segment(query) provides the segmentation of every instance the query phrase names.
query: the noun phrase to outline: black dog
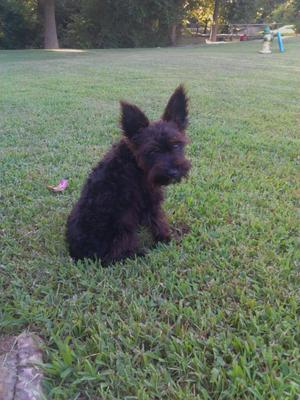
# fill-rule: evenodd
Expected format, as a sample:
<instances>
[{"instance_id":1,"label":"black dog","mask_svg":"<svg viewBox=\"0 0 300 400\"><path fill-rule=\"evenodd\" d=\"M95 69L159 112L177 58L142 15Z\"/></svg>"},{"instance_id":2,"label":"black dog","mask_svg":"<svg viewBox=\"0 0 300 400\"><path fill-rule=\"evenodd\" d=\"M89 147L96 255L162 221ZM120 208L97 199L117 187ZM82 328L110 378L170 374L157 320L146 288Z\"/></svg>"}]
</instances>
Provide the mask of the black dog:
<instances>
[{"instance_id":1,"label":"black dog","mask_svg":"<svg viewBox=\"0 0 300 400\"><path fill-rule=\"evenodd\" d=\"M191 165L184 155L184 149L187 139L184 131L187 125L187 99L183 86L179 86L172 95L167 105L161 120L150 123L146 116L137 106L121 102L121 125L123 132L123 137L103 158L89 176L83 188L80 199L74 207L68 219L67 226L67 239L71 257L76 260L85 258L100 259L104 265L138 254L137 230L140 224L149 227L155 241L170 241L169 227L161 207L163 196L162 186L181 181L182 177L186 176Z\"/></svg>"}]
</instances>

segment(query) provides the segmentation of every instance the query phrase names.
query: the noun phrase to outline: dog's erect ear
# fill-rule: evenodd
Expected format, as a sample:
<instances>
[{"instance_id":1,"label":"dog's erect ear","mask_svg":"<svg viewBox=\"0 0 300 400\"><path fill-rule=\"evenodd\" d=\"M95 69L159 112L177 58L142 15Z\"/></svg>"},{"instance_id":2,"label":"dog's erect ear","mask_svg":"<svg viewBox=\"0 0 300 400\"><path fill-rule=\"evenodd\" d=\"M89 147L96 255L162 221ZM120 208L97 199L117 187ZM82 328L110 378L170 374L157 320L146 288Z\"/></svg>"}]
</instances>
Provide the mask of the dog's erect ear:
<instances>
[{"instance_id":1,"label":"dog's erect ear","mask_svg":"<svg viewBox=\"0 0 300 400\"><path fill-rule=\"evenodd\" d=\"M188 100L183 85L180 85L174 92L170 98L163 114L162 119L169 122L170 121L174 122L180 130L184 130L187 126L188 122Z\"/></svg>"},{"instance_id":2,"label":"dog's erect ear","mask_svg":"<svg viewBox=\"0 0 300 400\"><path fill-rule=\"evenodd\" d=\"M121 101L121 125L123 132L130 140L134 135L138 134L141 129L146 128L149 124L149 120L145 115L137 106Z\"/></svg>"}]
</instances>

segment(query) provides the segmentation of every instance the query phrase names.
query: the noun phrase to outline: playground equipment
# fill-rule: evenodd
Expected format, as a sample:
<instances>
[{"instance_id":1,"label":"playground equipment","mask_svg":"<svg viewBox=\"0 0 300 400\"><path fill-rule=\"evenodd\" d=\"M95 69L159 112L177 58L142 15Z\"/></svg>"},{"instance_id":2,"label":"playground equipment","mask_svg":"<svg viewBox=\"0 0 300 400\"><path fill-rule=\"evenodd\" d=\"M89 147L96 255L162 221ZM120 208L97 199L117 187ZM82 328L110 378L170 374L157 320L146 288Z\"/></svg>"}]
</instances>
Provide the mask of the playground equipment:
<instances>
[{"instance_id":1,"label":"playground equipment","mask_svg":"<svg viewBox=\"0 0 300 400\"><path fill-rule=\"evenodd\" d=\"M272 52L271 47L273 39L273 34L270 29L268 25L265 25L264 29L263 44L262 48L259 52L262 54L271 54Z\"/></svg>"}]
</instances>

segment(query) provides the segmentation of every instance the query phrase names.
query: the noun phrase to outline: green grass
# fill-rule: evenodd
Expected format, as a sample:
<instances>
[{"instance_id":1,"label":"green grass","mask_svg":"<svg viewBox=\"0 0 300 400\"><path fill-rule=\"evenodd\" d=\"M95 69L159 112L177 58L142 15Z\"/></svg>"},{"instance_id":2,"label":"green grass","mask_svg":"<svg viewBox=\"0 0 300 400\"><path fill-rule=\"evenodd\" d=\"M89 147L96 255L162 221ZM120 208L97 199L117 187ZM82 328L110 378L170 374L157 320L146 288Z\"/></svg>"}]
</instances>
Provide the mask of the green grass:
<instances>
[{"instance_id":1,"label":"green grass","mask_svg":"<svg viewBox=\"0 0 300 400\"><path fill-rule=\"evenodd\" d=\"M104 50L75 53L36 51L0 51L1 215L0 311L0 332L7 334L29 329L39 334L45 341L45 358L46 390L50 399L79 400L229 399L291 400L300 398L299 259L298 247L299 209L300 38L286 40L286 53L279 55L274 42L274 53L269 56L259 55L260 42L168 49ZM189 181L167 189L165 209L173 228L188 225L190 231L178 241L156 247L144 259L138 258L104 269L93 263L74 265L68 257L64 240L66 217L77 198L87 173L119 135L118 123L119 99L126 99L141 106L151 118L159 118L171 92L180 82L185 82L190 98L190 144L186 150L193 164ZM47 191L47 185L56 183L63 177L68 177L71 185L66 192L56 195Z\"/></svg>"}]
</instances>

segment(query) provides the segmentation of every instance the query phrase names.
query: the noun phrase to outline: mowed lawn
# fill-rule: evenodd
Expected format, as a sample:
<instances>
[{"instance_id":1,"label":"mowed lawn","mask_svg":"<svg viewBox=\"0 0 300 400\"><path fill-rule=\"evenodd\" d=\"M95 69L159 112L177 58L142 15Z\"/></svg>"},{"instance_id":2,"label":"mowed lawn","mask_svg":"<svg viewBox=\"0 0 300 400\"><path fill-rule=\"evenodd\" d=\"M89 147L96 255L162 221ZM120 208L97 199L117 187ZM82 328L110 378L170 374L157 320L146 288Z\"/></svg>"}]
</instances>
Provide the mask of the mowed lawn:
<instances>
[{"instance_id":1,"label":"mowed lawn","mask_svg":"<svg viewBox=\"0 0 300 400\"><path fill-rule=\"evenodd\" d=\"M299 252L299 231L300 109L300 37L286 40L286 53L280 55L274 41L274 53L269 56L258 54L261 43L255 42L196 47L119 50L99 50L82 52L0 51L1 211L0 334L17 334L27 329L40 335L45 343L45 390L49 399L78 400L232 399L291 400L300 398ZM159 118L169 97L178 84L184 82L190 96L190 117L188 155L193 165L189 180L166 189L165 210L177 237L168 245L159 245L144 258L138 258L106 268L93 263L75 265L68 256L64 239L66 218L79 194L86 175L119 136L119 98L136 103L152 118ZM54 194L48 191L47 184L55 184L63 177L69 178L70 186L64 193Z\"/></svg>"}]
</instances>

